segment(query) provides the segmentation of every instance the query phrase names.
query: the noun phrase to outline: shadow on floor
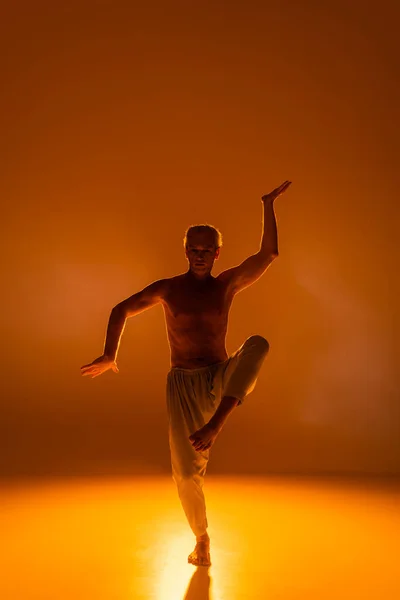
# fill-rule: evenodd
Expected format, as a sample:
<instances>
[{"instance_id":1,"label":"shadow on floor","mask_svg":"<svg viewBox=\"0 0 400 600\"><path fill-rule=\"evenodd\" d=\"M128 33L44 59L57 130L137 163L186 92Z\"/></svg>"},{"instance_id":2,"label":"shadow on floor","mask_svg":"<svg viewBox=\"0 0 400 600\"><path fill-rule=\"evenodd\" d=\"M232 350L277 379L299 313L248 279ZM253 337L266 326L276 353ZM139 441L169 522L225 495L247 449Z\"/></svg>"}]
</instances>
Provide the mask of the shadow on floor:
<instances>
[{"instance_id":1,"label":"shadow on floor","mask_svg":"<svg viewBox=\"0 0 400 600\"><path fill-rule=\"evenodd\" d=\"M183 600L209 600L210 596L210 586L211 578L209 574L209 567L198 567L195 572L194 572L184 596Z\"/></svg>"}]
</instances>

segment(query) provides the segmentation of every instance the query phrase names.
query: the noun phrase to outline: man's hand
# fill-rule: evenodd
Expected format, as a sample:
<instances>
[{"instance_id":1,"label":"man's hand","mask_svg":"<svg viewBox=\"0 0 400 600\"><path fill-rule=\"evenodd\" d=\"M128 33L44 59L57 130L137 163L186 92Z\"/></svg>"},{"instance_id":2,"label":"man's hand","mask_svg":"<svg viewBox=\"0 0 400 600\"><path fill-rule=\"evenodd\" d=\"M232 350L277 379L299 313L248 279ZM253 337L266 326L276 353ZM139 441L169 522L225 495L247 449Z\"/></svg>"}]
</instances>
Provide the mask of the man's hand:
<instances>
[{"instance_id":1,"label":"man's hand","mask_svg":"<svg viewBox=\"0 0 400 600\"><path fill-rule=\"evenodd\" d=\"M283 193L290 186L292 182L291 182L287 180L280 186L268 194L262 196L262 201L265 202L269 202L273 203L275 199Z\"/></svg>"},{"instance_id":2,"label":"man's hand","mask_svg":"<svg viewBox=\"0 0 400 600\"><path fill-rule=\"evenodd\" d=\"M81 376L91 375L93 378L98 376L110 369L117 373L119 372L116 362L105 355L102 355L91 363L81 367Z\"/></svg>"}]
</instances>

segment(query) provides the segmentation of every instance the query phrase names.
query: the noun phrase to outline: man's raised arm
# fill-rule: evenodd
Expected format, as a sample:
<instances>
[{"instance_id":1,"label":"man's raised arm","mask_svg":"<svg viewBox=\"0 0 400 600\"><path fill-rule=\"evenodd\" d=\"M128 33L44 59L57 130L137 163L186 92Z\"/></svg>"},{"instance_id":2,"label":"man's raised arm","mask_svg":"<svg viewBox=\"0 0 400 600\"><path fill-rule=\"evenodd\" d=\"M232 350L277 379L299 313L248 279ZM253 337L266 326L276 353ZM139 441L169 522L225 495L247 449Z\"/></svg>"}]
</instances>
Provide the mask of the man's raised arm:
<instances>
[{"instance_id":1,"label":"man's raised arm","mask_svg":"<svg viewBox=\"0 0 400 600\"><path fill-rule=\"evenodd\" d=\"M138 292L116 305L112 310L109 318L103 354L91 363L81 367L81 373L83 376L88 375L95 377L110 369L118 373L116 362L121 336L124 330L127 319L144 311L160 302L164 296L167 280L163 279L154 282Z\"/></svg>"},{"instance_id":2,"label":"man's raised arm","mask_svg":"<svg viewBox=\"0 0 400 600\"><path fill-rule=\"evenodd\" d=\"M263 208L263 230L261 243L259 251L246 259L239 265L226 270L218 275L218 278L228 283L236 293L247 287L259 279L266 270L270 264L278 255L278 249L277 228L273 205L275 199L279 196L290 186L291 182L286 180L282 185L275 189L270 193L262 196Z\"/></svg>"}]
</instances>

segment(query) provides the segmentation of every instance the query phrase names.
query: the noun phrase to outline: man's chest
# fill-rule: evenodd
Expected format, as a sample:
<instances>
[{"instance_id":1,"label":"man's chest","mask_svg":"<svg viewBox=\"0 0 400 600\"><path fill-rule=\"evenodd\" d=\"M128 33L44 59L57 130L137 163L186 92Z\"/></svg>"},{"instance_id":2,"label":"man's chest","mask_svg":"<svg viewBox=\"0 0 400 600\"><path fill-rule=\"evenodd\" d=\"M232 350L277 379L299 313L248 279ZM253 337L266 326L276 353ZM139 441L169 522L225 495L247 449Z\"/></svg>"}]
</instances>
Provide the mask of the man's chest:
<instances>
[{"instance_id":1,"label":"man's chest","mask_svg":"<svg viewBox=\"0 0 400 600\"><path fill-rule=\"evenodd\" d=\"M167 310L171 317L176 319L181 318L186 319L195 318L205 320L213 320L224 319L228 312L232 301L225 287L221 285L206 289L190 289L178 287L167 296L164 303Z\"/></svg>"}]
</instances>

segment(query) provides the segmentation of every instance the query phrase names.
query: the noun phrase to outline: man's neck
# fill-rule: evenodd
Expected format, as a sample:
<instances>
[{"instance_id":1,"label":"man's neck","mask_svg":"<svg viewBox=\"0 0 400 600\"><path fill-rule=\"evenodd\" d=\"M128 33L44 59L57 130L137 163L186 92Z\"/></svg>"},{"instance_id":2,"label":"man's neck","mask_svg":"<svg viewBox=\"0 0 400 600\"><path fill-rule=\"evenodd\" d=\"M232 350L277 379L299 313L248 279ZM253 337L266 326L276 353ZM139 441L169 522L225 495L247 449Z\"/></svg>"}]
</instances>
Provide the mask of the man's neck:
<instances>
[{"instance_id":1,"label":"man's neck","mask_svg":"<svg viewBox=\"0 0 400 600\"><path fill-rule=\"evenodd\" d=\"M189 269L185 274L185 278L189 281L199 283L207 283L213 280L214 278L211 274L211 272L208 273L204 275L199 276Z\"/></svg>"}]
</instances>

